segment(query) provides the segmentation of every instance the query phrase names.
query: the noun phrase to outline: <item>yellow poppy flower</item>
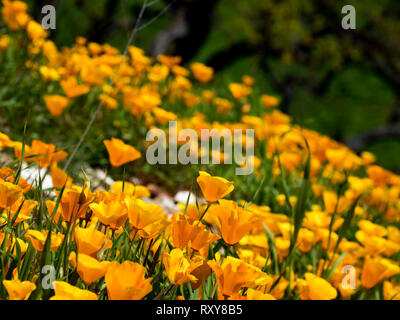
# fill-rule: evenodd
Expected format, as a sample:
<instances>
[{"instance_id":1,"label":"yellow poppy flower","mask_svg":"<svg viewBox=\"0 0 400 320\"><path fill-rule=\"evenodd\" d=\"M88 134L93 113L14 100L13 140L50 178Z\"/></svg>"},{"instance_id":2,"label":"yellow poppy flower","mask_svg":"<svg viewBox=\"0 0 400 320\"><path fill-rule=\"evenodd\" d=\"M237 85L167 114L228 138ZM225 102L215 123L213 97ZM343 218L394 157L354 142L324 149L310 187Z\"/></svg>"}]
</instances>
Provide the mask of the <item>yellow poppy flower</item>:
<instances>
[{"instance_id":1,"label":"yellow poppy flower","mask_svg":"<svg viewBox=\"0 0 400 320\"><path fill-rule=\"evenodd\" d=\"M307 290L309 298L309 299L314 300L331 300L336 298L337 296L337 292L336 290L329 282L324 279L319 277L314 274L310 273L306 273L305 276L307 286Z\"/></svg>"},{"instance_id":2,"label":"yellow poppy flower","mask_svg":"<svg viewBox=\"0 0 400 320\"><path fill-rule=\"evenodd\" d=\"M229 245L233 245L240 241L244 236L248 234L252 226L252 214L248 211L238 205L236 202L227 200L220 200L218 205L212 205L209 210L209 215L215 215L218 220L218 227L225 242Z\"/></svg>"},{"instance_id":3,"label":"yellow poppy flower","mask_svg":"<svg viewBox=\"0 0 400 320\"><path fill-rule=\"evenodd\" d=\"M90 91L90 87L86 85L78 85L77 79L74 77L70 77L65 80L60 81L60 84L64 91L67 97L72 99L80 96L84 95Z\"/></svg>"},{"instance_id":4,"label":"yellow poppy flower","mask_svg":"<svg viewBox=\"0 0 400 320\"><path fill-rule=\"evenodd\" d=\"M264 273L259 269L233 257L228 257L223 260L221 266L217 261L213 260L208 261L208 265L211 267L217 278L218 286L218 294L220 298L228 298L238 293L241 288L246 287L254 287L258 285L265 285L271 282L271 278Z\"/></svg>"},{"instance_id":5,"label":"yellow poppy flower","mask_svg":"<svg viewBox=\"0 0 400 320\"><path fill-rule=\"evenodd\" d=\"M77 268L78 273L84 282L88 285L97 280L103 277L106 273L107 267L110 262L107 261L99 262L95 259L89 256L84 254L78 254L77 256L75 252L71 252L69 257L69 261L74 268Z\"/></svg>"},{"instance_id":6,"label":"yellow poppy flower","mask_svg":"<svg viewBox=\"0 0 400 320\"><path fill-rule=\"evenodd\" d=\"M126 182L120 181L116 181L110 188L111 190L117 194L123 193L134 197L137 198L147 198L151 196L150 190L147 187L139 185L136 185L132 183L125 181ZM124 190L122 193L122 189L124 189Z\"/></svg>"},{"instance_id":7,"label":"yellow poppy flower","mask_svg":"<svg viewBox=\"0 0 400 320\"><path fill-rule=\"evenodd\" d=\"M250 288L247 291L247 300L277 300L273 296L267 293L261 292L261 291Z\"/></svg>"},{"instance_id":8,"label":"yellow poppy flower","mask_svg":"<svg viewBox=\"0 0 400 320\"><path fill-rule=\"evenodd\" d=\"M18 186L12 183L4 181L3 179L0 179L0 208L6 209L12 206L22 195L22 189Z\"/></svg>"},{"instance_id":9,"label":"yellow poppy flower","mask_svg":"<svg viewBox=\"0 0 400 320\"><path fill-rule=\"evenodd\" d=\"M113 262L109 265L105 277L105 281L107 286L108 298L111 300L140 300L152 291L151 278L145 278L146 271L144 267L137 263L126 261L121 264Z\"/></svg>"},{"instance_id":10,"label":"yellow poppy flower","mask_svg":"<svg viewBox=\"0 0 400 320\"><path fill-rule=\"evenodd\" d=\"M9 300L27 300L32 292L36 289L36 285L33 283L29 281L11 280L5 280L4 279L3 284L7 291L9 296Z\"/></svg>"},{"instance_id":11,"label":"yellow poppy flower","mask_svg":"<svg viewBox=\"0 0 400 320\"><path fill-rule=\"evenodd\" d=\"M108 200L110 201L101 201L98 205L97 203L93 203L89 205L90 208L98 219L99 219L101 223L115 230L124 225L128 217L128 214L126 206L124 202L114 201Z\"/></svg>"},{"instance_id":12,"label":"yellow poppy flower","mask_svg":"<svg viewBox=\"0 0 400 320\"><path fill-rule=\"evenodd\" d=\"M69 283L61 281L56 281L54 282L55 292L55 296L51 297L50 300L98 300L98 298L96 294L88 290L84 290L71 285Z\"/></svg>"},{"instance_id":13,"label":"yellow poppy flower","mask_svg":"<svg viewBox=\"0 0 400 320\"><path fill-rule=\"evenodd\" d=\"M106 235L99 231L95 230L91 228L84 228L76 227L74 231L75 241L77 245L78 253L87 255L92 257L96 257L97 252L102 248L106 241Z\"/></svg>"},{"instance_id":14,"label":"yellow poppy flower","mask_svg":"<svg viewBox=\"0 0 400 320\"><path fill-rule=\"evenodd\" d=\"M153 223L159 220L162 220L163 216L163 211L162 207L152 203L147 203L143 200L130 197L128 197L125 201L127 205L129 219L131 226L137 230L140 230Z\"/></svg>"},{"instance_id":15,"label":"yellow poppy flower","mask_svg":"<svg viewBox=\"0 0 400 320\"><path fill-rule=\"evenodd\" d=\"M192 274L193 270L202 265L202 261L198 260L194 262L185 257L183 251L177 248L168 253L164 253L163 262L166 272L168 276L169 280L177 286L186 283L190 281L197 281L198 279Z\"/></svg>"},{"instance_id":16,"label":"yellow poppy flower","mask_svg":"<svg viewBox=\"0 0 400 320\"><path fill-rule=\"evenodd\" d=\"M197 181L201 189L204 196L209 203L215 202L221 199L230 193L234 190L234 185L233 187L234 182L231 182L221 177L215 177L203 171L200 171Z\"/></svg>"},{"instance_id":17,"label":"yellow poppy flower","mask_svg":"<svg viewBox=\"0 0 400 320\"><path fill-rule=\"evenodd\" d=\"M199 251L202 248L219 239L221 237L206 230L206 226L199 221L194 221L190 222L186 217L180 214L177 214L172 217L172 234L174 247L184 249L188 245L189 241L191 246L195 251Z\"/></svg>"},{"instance_id":18,"label":"yellow poppy flower","mask_svg":"<svg viewBox=\"0 0 400 320\"><path fill-rule=\"evenodd\" d=\"M31 242L33 246L37 251L41 252L44 250L44 246L48 235L49 230L45 230L41 232L36 230L28 230L25 235L26 238L31 241ZM59 233L55 234L56 233L52 233L51 238L50 251L54 251L60 246L64 239L64 235L63 235Z\"/></svg>"},{"instance_id":19,"label":"yellow poppy flower","mask_svg":"<svg viewBox=\"0 0 400 320\"><path fill-rule=\"evenodd\" d=\"M206 83L212 80L214 74L214 70L212 68L205 65L201 63L199 63L195 62L197 63L192 63L190 66L191 69L195 78L199 81L203 83Z\"/></svg>"},{"instance_id":20,"label":"yellow poppy flower","mask_svg":"<svg viewBox=\"0 0 400 320\"><path fill-rule=\"evenodd\" d=\"M44 98L46 106L53 117L60 117L69 104L69 99L60 95L45 95Z\"/></svg>"},{"instance_id":21,"label":"yellow poppy flower","mask_svg":"<svg viewBox=\"0 0 400 320\"><path fill-rule=\"evenodd\" d=\"M114 167L118 167L125 164L140 158L141 157L141 153L131 146L124 143L121 139L111 138L111 140L104 140L103 142L107 149L109 156L110 163Z\"/></svg>"},{"instance_id":22,"label":"yellow poppy flower","mask_svg":"<svg viewBox=\"0 0 400 320\"><path fill-rule=\"evenodd\" d=\"M363 287L368 289L373 287L377 284L390 277L400 273L400 268L397 263L391 260L379 257L375 257L367 256L365 259L362 271L361 278L361 283Z\"/></svg>"},{"instance_id":23,"label":"yellow poppy flower","mask_svg":"<svg viewBox=\"0 0 400 320\"><path fill-rule=\"evenodd\" d=\"M65 189L62 195L60 203L61 207L61 213L63 218L65 222L73 222L77 219L80 218L84 219L86 217L86 213L90 203L94 200L94 196L87 187L83 188L80 188L76 186L71 187L73 188Z\"/></svg>"}]
</instances>

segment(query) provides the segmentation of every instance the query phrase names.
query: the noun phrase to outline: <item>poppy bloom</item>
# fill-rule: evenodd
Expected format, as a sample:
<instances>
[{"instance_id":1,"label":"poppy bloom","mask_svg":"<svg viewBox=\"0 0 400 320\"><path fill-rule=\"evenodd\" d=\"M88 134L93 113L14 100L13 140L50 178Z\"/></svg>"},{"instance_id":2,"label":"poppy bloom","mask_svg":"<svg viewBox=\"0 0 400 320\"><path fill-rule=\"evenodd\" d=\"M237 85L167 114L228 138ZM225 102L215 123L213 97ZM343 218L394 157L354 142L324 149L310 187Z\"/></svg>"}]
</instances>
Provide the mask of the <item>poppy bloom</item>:
<instances>
[{"instance_id":1,"label":"poppy bloom","mask_svg":"<svg viewBox=\"0 0 400 320\"><path fill-rule=\"evenodd\" d=\"M18 186L9 182L7 182L2 179L0 179L0 208L4 209L8 208L16 202L22 195L22 189Z\"/></svg>"},{"instance_id":2,"label":"poppy bloom","mask_svg":"<svg viewBox=\"0 0 400 320\"><path fill-rule=\"evenodd\" d=\"M90 203L94 200L94 196L88 188L80 188L75 186L69 189L65 189L61 198L60 204L61 206L61 213L64 221L68 222L72 222L79 218L86 218L86 212Z\"/></svg>"},{"instance_id":3,"label":"poppy bloom","mask_svg":"<svg viewBox=\"0 0 400 320\"><path fill-rule=\"evenodd\" d=\"M151 278L145 278L146 269L142 265L130 261L126 261L121 264L113 262L109 265L105 276L105 281L107 286L108 298L111 300L140 300L152 291Z\"/></svg>"},{"instance_id":4,"label":"poppy bloom","mask_svg":"<svg viewBox=\"0 0 400 320\"><path fill-rule=\"evenodd\" d=\"M221 265L217 261L213 260L208 261L208 265L211 267L217 278L218 286L218 293L220 297L228 298L238 293L241 288L246 287L254 287L258 285L264 285L271 282L271 279L259 269L240 260L232 257L229 257L224 259Z\"/></svg>"},{"instance_id":5,"label":"poppy bloom","mask_svg":"<svg viewBox=\"0 0 400 320\"><path fill-rule=\"evenodd\" d=\"M192 63L190 67L192 71L195 78L199 81L203 83L206 83L212 80L214 73L214 72L213 68L207 66L201 63Z\"/></svg>"},{"instance_id":6,"label":"poppy bloom","mask_svg":"<svg viewBox=\"0 0 400 320\"><path fill-rule=\"evenodd\" d=\"M165 80L169 73L169 69L166 65L160 64L159 65L155 65L153 66L149 69L148 78L151 82L160 82L164 80Z\"/></svg>"},{"instance_id":7,"label":"poppy bloom","mask_svg":"<svg viewBox=\"0 0 400 320\"><path fill-rule=\"evenodd\" d=\"M15 1L3 0L2 3L4 7L2 9L2 16L4 21L8 26L12 30L17 30L22 27L26 25L31 19L27 13L28 6L25 2L21 1Z\"/></svg>"},{"instance_id":8,"label":"poppy bloom","mask_svg":"<svg viewBox=\"0 0 400 320\"><path fill-rule=\"evenodd\" d=\"M159 61L166 66L171 69L173 67L180 64L182 60L183 59L179 56L168 56L160 54L160 55L157 56L158 61Z\"/></svg>"},{"instance_id":9,"label":"poppy bloom","mask_svg":"<svg viewBox=\"0 0 400 320\"><path fill-rule=\"evenodd\" d=\"M7 291L9 296L9 300L27 300L32 292L36 289L36 285L33 283L29 281L11 280L5 280L4 279L3 284Z\"/></svg>"},{"instance_id":10,"label":"poppy bloom","mask_svg":"<svg viewBox=\"0 0 400 320\"><path fill-rule=\"evenodd\" d=\"M275 300L277 299L270 294L266 293L265 293L261 291L250 288L247 291L247 300Z\"/></svg>"},{"instance_id":11,"label":"poppy bloom","mask_svg":"<svg viewBox=\"0 0 400 320\"><path fill-rule=\"evenodd\" d=\"M196 258L203 263L192 270L192 275L198 279L194 281L190 281L191 286L192 290L196 290L201 287L204 282L210 275L212 271L206 260L203 259L197 256Z\"/></svg>"},{"instance_id":12,"label":"poppy bloom","mask_svg":"<svg viewBox=\"0 0 400 320\"><path fill-rule=\"evenodd\" d=\"M144 227L143 229L139 230L138 235L143 238L146 239L154 239L159 235L166 230L170 223L166 218L164 218L160 220L152 223Z\"/></svg>"},{"instance_id":13,"label":"poppy bloom","mask_svg":"<svg viewBox=\"0 0 400 320\"><path fill-rule=\"evenodd\" d=\"M54 187L58 188L62 188L65 184L68 188L72 186L72 178L69 177L63 170L58 167L56 163L54 163L51 167L50 173Z\"/></svg>"},{"instance_id":14,"label":"poppy bloom","mask_svg":"<svg viewBox=\"0 0 400 320\"><path fill-rule=\"evenodd\" d=\"M196 281L198 280L192 273L196 268L203 264L202 261L198 261L192 262L188 258L184 256L183 251L177 248L168 253L164 253L163 260L164 266L169 279L172 282L177 286L186 283L190 281Z\"/></svg>"},{"instance_id":15,"label":"poppy bloom","mask_svg":"<svg viewBox=\"0 0 400 320\"><path fill-rule=\"evenodd\" d=\"M28 162L34 161L41 167L46 168L53 164L55 164L67 157L68 154L62 150L56 151L56 146L53 144L47 144L39 140L32 140L32 144L30 149L25 149L25 156L28 158L24 159Z\"/></svg>"},{"instance_id":16,"label":"poppy bloom","mask_svg":"<svg viewBox=\"0 0 400 320\"><path fill-rule=\"evenodd\" d=\"M0 150L4 147L12 147L14 146L14 142L5 134L1 132L0 133Z\"/></svg>"},{"instance_id":17,"label":"poppy bloom","mask_svg":"<svg viewBox=\"0 0 400 320\"><path fill-rule=\"evenodd\" d=\"M69 283L61 281L55 281L54 284L55 296L51 297L50 300L98 300L98 298L96 294L88 290L81 289L71 285Z\"/></svg>"},{"instance_id":18,"label":"poppy bloom","mask_svg":"<svg viewBox=\"0 0 400 320\"><path fill-rule=\"evenodd\" d=\"M60 95L46 95L48 96L44 96L45 103L47 108L48 109L52 116L57 117L61 116L65 109L68 105L69 103L69 99Z\"/></svg>"},{"instance_id":19,"label":"poppy bloom","mask_svg":"<svg viewBox=\"0 0 400 320\"><path fill-rule=\"evenodd\" d=\"M337 194L334 192L327 191L323 192L323 199L326 211L331 214L335 212L341 213L341 212L345 211L349 204L347 199L341 196L339 200L338 199Z\"/></svg>"},{"instance_id":20,"label":"poppy bloom","mask_svg":"<svg viewBox=\"0 0 400 320\"><path fill-rule=\"evenodd\" d=\"M107 267L110 262L106 261L100 262L93 258L89 256L84 254L78 254L77 256L75 252L71 252L69 257L69 261L73 267L77 268L78 273L84 282L88 285L101 278L106 274Z\"/></svg>"},{"instance_id":21,"label":"poppy bloom","mask_svg":"<svg viewBox=\"0 0 400 320\"><path fill-rule=\"evenodd\" d=\"M51 200L46 200L46 202L45 202L49 218L53 217L53 222L56 223L58 222L61 216L61 206L58 206L58 207L55 213L54 212L55 206L56 206L56 202ZM53 215L53 213L54 214L54 218Z\"/></svg>"},{"instance_id":22,"label":"poppy bloom","mask_svg":"<svg viewBox=\"0 0 400 320\"><path fill-rule=\"evenodd\" d=\"M188 245L189 241L191 246L194 250L198 251L202 248L221 238L216 234L211 233L206 230L206 226L199 221L195 221L191 222L187 220L185 216L178 214L173 216L172 221L172 229L173 243L176 248L184 249Z\"/></svg>"},{"instance_id":23,"label":"poppy bloom","mask_svg":"<svg viewBox=\"0 0 400 320\"><path fill-rule=\"evenodd\" d=\"M170 112L167 111L161 108L155 107L157 108L152 109L152 111L157 122L161 123L162 124L169 122L167 121L172 121L177 119L177 117L174 113Z\"/></svg>"},{"instance_id":24,"label":"poppy bloom","mask_svg":"<svg viewBox=\"0 0 400 320\"><path fill-rule=\"evenodd\" d=\"M84 228L76 227L74 232L75 240L78 249L78 253L87 255L93 257L95 257L98 251L102 248L106 241L106 235L101 232L94 229L88 228Z\"/></svg>"},{"instance_id":25,"label":"poppy bloom","mask_svg":"<svg viewBox=\"0 0 400 320\"><path fill-rule=\"evenodd\" d=\"M18 215L14 223L17 224L23 221L27 220L31 218L31 213L33 210L38 204L38 202L34 200L27 200L22 197L21 196L10 208L10 212L13 217L18 211Z\"/></svg>"},{"instance_id":26,"label":"poppy bloom","mask_svg":"<svg viewBox=\"0 0 400 320\"><path fill-rule=\"evenodd\" d=\"M0 36L0 52L5 51L6 51L9 46L11 42L11 37L10 37L7 35L4 35Z\"/></svg>"},{"instance_id":27,"label":"poppy bloom","mask_svg":"<svg viewBox=\"0 0 400 320\"><path fill-rule=\"evenodd\" d=\"M59 82L61 86L68 98L75 98L85 94L89 92L90 91L90 87L86 85L78 85L77 79L74 77L70 77L65 80Z\"/></svg>"},{"instance_id":28,"label":"poppy bloom","mask_svg":"<svg viewBox=\"0 0 400 320\"><path fill-rule=\"evenodd\" d=\"M130 224L137 230L141 230L147 226L159 220L163 220L163 211L162 207L152 203L147 203L142 200L129 197L125 200L127 205Z\"/></svg>"},{"instance_id":29,"label":"poppy bloom","mask_svg":"<svg viewBox=\"0 0 400 320\"><path fill-rule=\"evenodd\" d=\"M200 171L197 181L201 189L204 196L209 203L215 202L221 199L234 190L234 185L233 187L234 182L231 182L221 177L215 177L203 171Z\"/></svg>"},{"instance_id":30,"label":"poppy bloom","mask_svg":"<svg viewBox=\"0 0 400 320\"><path fill-rule=\"evenodd\" d=\"M30 39L35 41L43 39L47 37L47 32L43 29L42 25L33 20L31 20L27 25L27 30L28 36Z\"/></svg>"},{"instance_id":31,"label":"poppy bloom","mask_svg":"<svg viewBox=\"0 0 400 320\"><path fill-rule=\"evenodd\" d=\"M36 230L28 230L25 236L28 240L30 240L33 246L37 251L41 252L44 250L44 246L48 235L49 230L45 230L41 232ZM58 234L52 233L51 238L50 251L54 251L60 246L64 239L64 235L63 235L59 233Z\"/></svg>"},{"instance_id":32,"label":"poppy bloom","mask_svg":"<svg viewBox=\"0 0 400 320\"><path fill-rule=\"evenodd\" d=\"M253 86L254 85L256 81L254 77L248 75L244 75L242 78L242 80L243 84L244 84L249 87Z\"/></svg>"},{"instance_id":33,"label":"poppy bloom","mask_svg":"<svg viewBox=\"0 0 400 320\"><path fill-rule=\"evenodd\" d=\"M373 287L377 284L390 277L400 273L400 268L397 263L391 260L379 257L373 257L367 256L365 259L363 268L361 276L361 282L363 287L368 289Z\"/></svg>"},{"instance_id":34,"label":"poppy bloom","mask_svg":"<svg viewBox=\"0 0 400 320\"><path fill-rule=\"evenodd\" d=\"M134 147L124 143L122 140L115 138L111 138L111 140L104 140L103 142L107 149L109 156L110 163L114 167L118 167L135 160L141 158L141 153L134 148Z\"/></svg>"},{"instance_id":35,"label":"poppy bloom","mask_svg":"<svg viewBox=\"0 0 400 320\"><path fill-rule=\"evenodd\" d=\"M336 298L337 294L336 290L329 282L324 279L319 277L314 274L310 273L305 273L305 280L299 279L298 278L297 283L300 293L300 298L303 300L331 300Z\"/></svg>"},{"instance_id":36,"label":"poppy bloom","mask_svg":"<svg viewBox=\"0 0 400 320\"><path fill-rule=\"evenodd\" d=\"M241 240L250 230L252 226L252 214L248 211L238 205L236 202L227 200L220 200L218 205L212 205L209 211L209 215L214 215L218 218L218 223L217 225L221 232L222 237L227 244L231 246L235 244Z\"/></svg>"},{"instance_id":37,"label":"poppy bloom","mask_svg":"<svg viewBox=\"0 0 400 320\"><path fill-rule=\"evenodd\" d=\"M399 296L400 287L394 283L387 281L385 281L383 285L383 291L384 299L387 300L400 300L400 294Z\"/></svg>"},{"instance_id":38,"label":"poppy bloom","mask_svg":"<svg viewBox=\"0 0 400 320\"><path fill-rule=\"evenodd\" d=\"M231 83L229 86L229 90L230 90L233 96L236 100L241 100L248 96L251 93L252 89L245 85L237 83Z\"/></svg>"},{"instance_id":39,"label":"poppy bloom","mask_svg":"<svg viewBox=\"0 0 400 320\"><path fill-rule=\"evenodd\" d=\"M371 236L382 237L386 236L388 232L386 228L380 225L372 223L371 221L367 220L360 220L357 224L360 228L367 236Z\"/></svg>"},{"instance_id":40,"label":"poppy bloom","mask_svg":"<svg viewBox=\"0 0 400 320\"><path fill-rule=\"evenodd\" d=\"M147 198L151 196L151 194L148 188L144 186L138 185L125 181L126 182L120 181L116 181L110 188L110 190L117 194L119 194L123 193L127 195L133 196L136 198Z\"/></svg>"},{"instance_id":41,"label":"poppy bloom","mask_svg":"<svg viewBox=\"0 0 400 320\"><path fill-rule=\"evenodd\" d=\"M262 103L263 103L265 107L269 108L273 108L277 106L279 104L279 100L276 97L264 94L264 95L261 96Z\"/></svg>"},{"instance_id":42,"label":"poppy bloom","mask_svg":"<svg viewBox=\"0 0 400 320\"><path fill-rule=\"evenodd\" d=\"M126 206L124 202L114 201L101 201L99 204L93 203L89 205L90 208L100 221L100 222L106 226L108 226L112 229L117 229L123 225L126 221L128 217L128 214Z\"/></svg>"}]
</instances>

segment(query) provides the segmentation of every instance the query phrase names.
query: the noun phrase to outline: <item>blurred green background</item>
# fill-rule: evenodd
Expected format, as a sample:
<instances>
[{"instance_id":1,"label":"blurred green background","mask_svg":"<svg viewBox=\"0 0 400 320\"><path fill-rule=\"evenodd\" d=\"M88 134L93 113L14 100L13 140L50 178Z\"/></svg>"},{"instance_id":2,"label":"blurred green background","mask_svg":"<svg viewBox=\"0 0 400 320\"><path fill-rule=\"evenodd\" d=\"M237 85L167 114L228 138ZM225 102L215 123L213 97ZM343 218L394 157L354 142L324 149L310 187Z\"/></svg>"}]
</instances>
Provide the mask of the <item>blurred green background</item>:
<instances>
[{"instance_id":1,"label":"blurred green background","mask_svg":"<svg viewBox=\"0 0 400 320\"><path fill-rule=\"evenodd\" d=\"M328 135L348 145L357 151L368 150L376 154L380 165L399 173L400 137L400 2L396 0L363 0L353 1L307 0L148 0L142 24L148 24L138 33L134 44L146 50L149 55L155 56L160 53L181 55L186 64L192 61L201 61L215 68L219 82L240 81L243 73L256 77L258 87L266 93L278 95L281 100L281 109L291 115L295 122ZM130 31L135 23L143 4L143 0L44 0L30 0L29 4L32 15L40 22L42 5L53 4L57 10L57 29L52 32L51 37L59 47L71 45L77 36L85 36L91 41L111 44L121 49L125 46ZM356 30L344 30L341 25L343 5L353 5L356 10Z\"/></svg>"}]
</instances>

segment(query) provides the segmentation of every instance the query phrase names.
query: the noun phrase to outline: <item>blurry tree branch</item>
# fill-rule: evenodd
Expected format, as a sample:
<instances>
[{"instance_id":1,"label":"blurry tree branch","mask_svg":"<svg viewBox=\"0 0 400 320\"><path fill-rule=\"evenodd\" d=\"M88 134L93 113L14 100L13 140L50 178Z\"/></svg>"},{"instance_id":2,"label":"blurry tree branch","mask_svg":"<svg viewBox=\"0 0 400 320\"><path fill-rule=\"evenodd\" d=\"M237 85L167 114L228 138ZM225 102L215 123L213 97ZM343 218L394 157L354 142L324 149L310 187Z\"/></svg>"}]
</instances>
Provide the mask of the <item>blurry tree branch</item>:
<instances>
[{"instance_id":1,"label":"blurry tree branch","mask_svg":"<svg viewBox=\"0 0 400 320\"><path fill-rule=\"evenodd\" d=\"M105 17L102 16L94 19L92 23L93 27L88 35L88 40L93 42L102 43L114 24L115 14L116 13L119 1L113 0L115 1L108 1L105 10L106 14L107 13Z\"/></svg>"},{"instance_id":2,"label":"blurry tree branch","mask_svg":"<svg viewBox=\"0 0 400 320\"><path fill-rule=\"evenodd\" d=\"M214 10L219 0L178 0L171 6L172 23L168 28L159 32L154 39L151 51L151 55L155 57L160 54L170 53L177 54L181 56L184 62L191 60L201 47L209 34L212 26Z\"/></svg>"},{"instance_id":3,"label":"blurry tree branch","mask_svg":"<svg viewBox=\"0 0 400 320\"><path fill-rule=\"evenodd\" d=\"M381 126L377 128L361 134L357 136L346 141L345 144L352 149L357 152L361 152L370 142L381 139L386 138L395 138L400 139L400 121L395 123L389 123Z\"/></svg>"}]
</instances>

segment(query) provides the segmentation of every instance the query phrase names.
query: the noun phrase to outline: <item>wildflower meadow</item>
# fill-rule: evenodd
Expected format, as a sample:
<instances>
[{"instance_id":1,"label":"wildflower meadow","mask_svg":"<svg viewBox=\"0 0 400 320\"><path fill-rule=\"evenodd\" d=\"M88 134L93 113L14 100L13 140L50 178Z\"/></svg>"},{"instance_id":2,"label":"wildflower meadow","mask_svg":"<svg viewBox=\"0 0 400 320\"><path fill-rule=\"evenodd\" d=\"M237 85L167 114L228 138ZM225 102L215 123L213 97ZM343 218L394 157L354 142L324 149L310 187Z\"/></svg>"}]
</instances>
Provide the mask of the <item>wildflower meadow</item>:
<instances>
[{"instance_id":1,"label":"wildflower meadow","mask_svg":"<svg viewBox=\"0 0 400 320\"><path fill-rule=\"evenodd\" d=\"M153 59L134 43L139 30L135 25L124 50L78 37L73 45L60 47L48 38L52 29L46 29L28 13L28 5L22 1L2 0L0 27L0 300L341 300L400 300L400 176L378 165L374 154L367 151L357 152L327 136L295 123L290 115L280 111L281 97L261 90L254 76L246 74L227 84L215 80L215 70L201 62L182 63L182 57L160 54Z\"/></svg>"}]
</instances>

